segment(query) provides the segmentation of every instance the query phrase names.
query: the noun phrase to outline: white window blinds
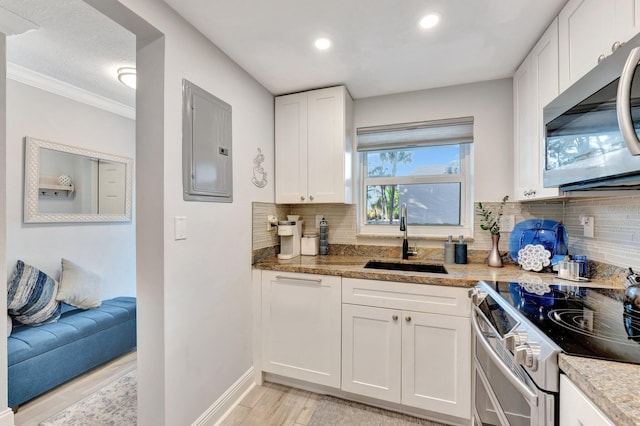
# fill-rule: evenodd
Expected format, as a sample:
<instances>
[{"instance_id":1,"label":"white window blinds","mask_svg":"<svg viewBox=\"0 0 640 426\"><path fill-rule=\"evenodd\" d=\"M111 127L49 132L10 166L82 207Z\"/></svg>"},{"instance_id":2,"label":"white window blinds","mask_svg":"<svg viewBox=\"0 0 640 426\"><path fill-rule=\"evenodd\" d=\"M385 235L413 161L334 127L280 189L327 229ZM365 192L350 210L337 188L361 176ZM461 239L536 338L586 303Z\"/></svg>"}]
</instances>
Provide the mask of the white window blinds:
<instances>
[{"instance_id":1,"label":"white window blinds","mask_svg":"<svg viewBox=\"0 0 640 426\"><path fill-rule=\"evenodd\" d=\"M371 151L412 147L425 146L469 143L473 143L473 117L463 117L458 118L389 125L357 128L357 151Z\"/></svg>"}]
</instances>

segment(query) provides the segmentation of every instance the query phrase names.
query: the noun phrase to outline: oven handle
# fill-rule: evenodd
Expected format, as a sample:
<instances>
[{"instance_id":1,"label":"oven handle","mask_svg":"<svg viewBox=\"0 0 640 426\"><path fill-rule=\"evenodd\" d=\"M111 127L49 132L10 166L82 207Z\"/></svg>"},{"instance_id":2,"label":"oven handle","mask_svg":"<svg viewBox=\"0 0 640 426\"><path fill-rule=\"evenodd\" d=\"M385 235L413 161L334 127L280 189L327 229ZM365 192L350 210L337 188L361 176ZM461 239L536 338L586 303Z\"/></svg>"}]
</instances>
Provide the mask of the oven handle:
<instances>
[{"instance_id":1,"label":"oven handle","mask_svg":"<svg viewBox=\"0 0 640 426\"><path fill-rule=\"evenodd\" d=\"M620 129L624 140L628 149L632 155L640 155L640 142L635 131L631 114L630 97L631 99L631 87L634 74L640 60L640 47L636 47L630 52L619 80L616 103L617 115Z\"/></svg>"},{"instance_id":2,"label":"oven handle","mask_svg":"<svg viewBox=\"0 0 640 426\"><path fill-rule=\"evenodd\" d=\"M526 397L532 406L537 406L538 402L538 396L521 381L517 377L503 362L497 355L489 344L484 338L478 323L477 314L472 313L471 317L474 333L477 337L477 340L480 341L485 350L492 359L493 363L499 368L502 373L520 392L520 393Z\"/></svg>"}]
</instances>

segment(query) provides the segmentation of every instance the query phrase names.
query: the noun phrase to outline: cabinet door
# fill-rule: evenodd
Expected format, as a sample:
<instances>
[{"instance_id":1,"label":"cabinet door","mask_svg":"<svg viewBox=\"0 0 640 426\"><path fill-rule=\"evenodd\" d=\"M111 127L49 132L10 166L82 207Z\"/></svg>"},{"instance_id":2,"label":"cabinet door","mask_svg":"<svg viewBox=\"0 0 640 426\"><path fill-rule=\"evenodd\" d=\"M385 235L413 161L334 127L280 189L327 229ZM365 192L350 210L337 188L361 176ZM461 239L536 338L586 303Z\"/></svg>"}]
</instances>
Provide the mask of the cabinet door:
<instances>
[{"instance_id":1,"label":"cabinet door","mask_svg":"<svg viewBox=\"0 0 640 426\"><path fill-rule=\"evenodd\" d=\"M543 115L543 110L546 105L558 96L559 92L558 37L558 23L556 18L548 28L532 50L531 55L531 62L533 82L533 90L535 98L535 110L534 129L535 135L534 148L530 153L537 161L532 179L534 183L534 193L529 196L534 199L541 198L557 197L560 192L558 188L543 188L543 173L545 166L545 133Z\"/></svg>"},{"instance_id":2,"label":"cabinet door","mask_svg":"<svg viewBox=\"0 0 640 426\"><path fill-rule=\"evenodd\" d=\"M289 377L336 388L340 388L341 324L341 277L262 271L262 370Z\"/></svg>"},{"instance_id":3,"label":"cabinet door","mask_svg":"<svg viewBox=\"0 0 640 426\"><path fill-rule=\"evenodd\" d=\"M560 377L560 425L565 426L580 426L584 425L595 426L612 426L615 424L605 416L597 406L590 400L563 374Z\"/></svg>"},{"instance_id":4,"label":"cabinet door","mask_svg":"<svg viewBox=\"0 0 640 426\"><path fill-rule=\"evenodd\" d=\"M537 183L538 167L537 158L538 154L535 127L534 123L536 116L535 110L536 100L533 84L534 78L531 63L531 56L528 56L514 75L513 81L514 87L513 91L514 101L514 135L515 143L514 147L515 165L515 197L518 201L528 199Z\"/></svg>"},{"instance_id":5,"label":"cabinet door","mask_svg":"<svg viewBox=\"0 0 640 426\"><path fill-rule=\"evenodd\" d=\"M471 419L471 335L469 318L403 311L402 326L402 403L411 406L466 419Z\"/></svg>"},{"instance_id":6,"label":"cabinet door","mask_svg":"<svg viewBox=\"0 0 640 426\"><path fill-rule=\"evenodd\" d=\"M276 203L298 203L305 202L307 197L307 97L307 93L299 93L275 98L275 181Z\"/></svg>"},{"instance_id":7,"label":"cabinet door","mask_svg":"<svg viewBox=\"0 0 640 426\"><path fill-rule=\"evenodd\" d=\"M343 304L342 310L343 316L343 324L342 337L343 341L342 368L342 390L370 397L397 403L401 403L401 330L400 321L401 311L395 310L355 305Z\"/></svg>"},{"instance_id":8,"label":"cabinet door","mask_svg":"<svg viewBox=\"0 0 640 426\"><path fill-rule=\"evenodd\" d=\"M348 96L344 87L340 86L308 92L308 190L309 202L320 203L345 202L345 96Z\"/></svg>"},{"instance_id":9,"label":"cabinet door","mask_svg":"<svg viewBox=\"0 0 640 426\"><path fill-rule=\"evenodd\" d=\"M620 42L626 42L640 32L640 0L615 0L615 18L616 40Z\"/></svg>"},{"instance_id":10,"label":"cabinet door","mask_svg":"<svg viewBox=\"0 0 640 426\"><path fill-rule=\"evenodd\" d=\"M611 46L616 39L615 22L615 4L610 0L569 0L558 16L559 20L559 45L560 91L564 90L597 65L599 56L610 54Z\"/></svg>"}]
</instances>

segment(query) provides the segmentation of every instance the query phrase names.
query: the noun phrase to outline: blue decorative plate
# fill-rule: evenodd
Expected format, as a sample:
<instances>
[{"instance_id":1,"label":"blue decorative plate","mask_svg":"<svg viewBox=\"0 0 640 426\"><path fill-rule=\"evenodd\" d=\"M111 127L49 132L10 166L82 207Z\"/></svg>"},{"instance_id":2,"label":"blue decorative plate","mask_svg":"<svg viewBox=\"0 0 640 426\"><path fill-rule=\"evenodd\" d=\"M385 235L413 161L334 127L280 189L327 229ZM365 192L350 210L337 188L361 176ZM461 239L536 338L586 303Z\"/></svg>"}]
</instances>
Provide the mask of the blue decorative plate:
<instances>
[{"instance_id":1,"label":"blue decorative plate","mask_svg":"<svg viewBox=\"0 0 640 426\"><path fill-rule=\"evenodd\" d=\"M530 219L525 221L517 223L511 233L509 243L509 249L511 257L515 262L518 262L518 252L529 244L536 245L541 245L551 253L551 263L554 265L568 253L568 237L566 229L562 223L553 220L545 219Z\"/></svg>"}]
</instances>

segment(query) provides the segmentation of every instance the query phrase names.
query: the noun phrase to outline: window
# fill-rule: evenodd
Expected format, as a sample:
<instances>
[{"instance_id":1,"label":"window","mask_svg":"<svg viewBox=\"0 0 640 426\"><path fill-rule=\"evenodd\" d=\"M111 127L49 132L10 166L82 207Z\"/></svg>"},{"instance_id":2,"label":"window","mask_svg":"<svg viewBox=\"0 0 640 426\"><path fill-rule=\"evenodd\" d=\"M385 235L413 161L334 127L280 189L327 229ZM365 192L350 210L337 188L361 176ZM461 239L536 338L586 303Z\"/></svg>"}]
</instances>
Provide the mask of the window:
<instances>
[{"instance_id":1,"label":"window","mask_svg":"<svg viewBox=\"0 0 640 426\"><path fill-rule=\"evenodd\" d=\"M455 119L364 128L358 128L358 149L361 158L362 184L359 210L360 234L387 235L398 235L400 207L403 203L407 203L407 217L411 235L441 236L452 235L471 235L470 159L473 136L473 117Z\"/></svg>"}]
</instances>

